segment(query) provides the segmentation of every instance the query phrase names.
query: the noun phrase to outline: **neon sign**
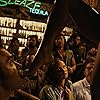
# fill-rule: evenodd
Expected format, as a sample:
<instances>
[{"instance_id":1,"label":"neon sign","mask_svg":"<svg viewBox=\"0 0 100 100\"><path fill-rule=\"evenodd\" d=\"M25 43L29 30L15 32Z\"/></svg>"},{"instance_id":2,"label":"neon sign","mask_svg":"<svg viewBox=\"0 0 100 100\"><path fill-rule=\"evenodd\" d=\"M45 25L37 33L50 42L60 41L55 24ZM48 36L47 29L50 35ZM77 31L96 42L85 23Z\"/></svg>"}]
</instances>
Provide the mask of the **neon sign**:
<instances>
[{"instance_id":1,"label":"neon sign","mask_svg":"<svg viewBox=\"0 0 100 100\"><path fill-rule=\"evenodd\" d=\"M34 0L0 0L0 5L1 7L9 5L17 5L25 7L30 10L29 11L29 12L35 14L39 15L48 16L48 12L49 13L46 9L45 11L45 7L43 10L43 4L45 4Z\"/></svg>"}]
</instances>

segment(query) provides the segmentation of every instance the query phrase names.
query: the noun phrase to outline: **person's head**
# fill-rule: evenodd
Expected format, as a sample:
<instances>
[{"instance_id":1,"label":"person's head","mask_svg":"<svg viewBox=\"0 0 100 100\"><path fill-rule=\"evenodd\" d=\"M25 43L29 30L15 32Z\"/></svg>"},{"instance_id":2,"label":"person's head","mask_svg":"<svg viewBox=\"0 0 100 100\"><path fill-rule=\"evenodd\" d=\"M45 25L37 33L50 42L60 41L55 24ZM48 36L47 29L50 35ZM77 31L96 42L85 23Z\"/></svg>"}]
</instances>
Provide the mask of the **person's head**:
<instances>
[{"instance_id":1,"label":"person's head","mask_svg":"<svg viewBox=\"0 0 100 100\"><path fill-rule=\"evenodd\" d=\"M65 38L63 34L60 34L60 35L56 37L55 43L58 48L64 48L65 50L66 42Z\"/></svg>"},{"instance_id":2,"label":"person's head","mask_svg":"<svg viewBox=\"0 0 100 100\"><path fill-rule=\"evenodd\" d=\"M50 83L56 84L57 85L58 84L63 80L68 78L68 70L64 62L58 59L53 59L55 60L51 62L48 66L46 74L47 81Z\"/></svg>"},{"instance_id":3,"label":"person's head","mask_svg":"<svg viewBox=\"0 0 100 100\"><path fill-rule=\"evenodd\" d=\"M96 56L97 50L95 48L91 48L89 51L90 54Z\"/></svg>"},{"instance_id":4,"label":"person's head","mask_svg":"<svg viewBox=\"0 0 100 100\"><path fill-rule=\"evenodd\" d=\"M22 86L22 82L20 78L19 77L16 66L14 63L12 55L6 50L4 49L0 49L0 83L2 83L2 87L6 89L7 90L13 90L21 87Z\"/></svg>"},{"instance_id":5,"label":"person's head","mask_svg":"<svg viewBox=\"0 0 100 100\"><path fill-rule=\"evenodd\" d=\"M80 36L76 36L75 41L77 46L78 45L81 43Z\"/></svg>"},{"instance_id":6,"label":"person's head","mask_svg":"<svg viewBox=\"0 0 100 100\"><path fill-rule=\"evenodd\" d=\"M27 46L30 48L38 47L39 44L38 37L37 35L31 35L27 37Z\"/></svg>"},{"instance_id":7,"label":"person's head","mask_svg":"<svg viewBox=\"0 0 100 100\"><path fill-rule=\"evenodd\" d=\"M92 78L92 73L94 69L95 63L95 59L93 58L88 58L85 63L85 69L84 67L85 71L84 69L84 74L88 82L90 83Z\"/></svg>"},{"instance_id":8,"label":"person's head","mask_svg":"<svg viewBox=\"0 0 100 100\"><path fill-rule=\"evenodd\" d=\"M67 49L72 49L72 48L74 44L74 39L70 37L67 42L66 45Z\"/></svg>"},{"instance_id":9,"label":"person's head","mask_svg":"<svg viewBox=\"0 0 100 100\"><path fill-rule=\"evenodd\" d=\"M81 42L80 36L78 34L74 34L70 37L73 38L74 42L75 45L79 45Z\"/></svg>"},{"instance_id":10,"label":"person's head","mask_svg":"<svg viewBox=\"0 0 100 100\"><path fill-rule=\"evenodd\" d=\"M74 44L74 40L71 38L69 38L67 42L69 46L73 46Z\"/></svg>"},{"instance_id":11,"label":"person's head","mask_svg":"<svg viewBox=\"0 0 100 100\"><path fill-rule=\"evenodd\" d=\"M18 50L19 48L19 42L18 38L13 38L11 41L10 46L14 51Z\"/></svg>"}]
</instances>

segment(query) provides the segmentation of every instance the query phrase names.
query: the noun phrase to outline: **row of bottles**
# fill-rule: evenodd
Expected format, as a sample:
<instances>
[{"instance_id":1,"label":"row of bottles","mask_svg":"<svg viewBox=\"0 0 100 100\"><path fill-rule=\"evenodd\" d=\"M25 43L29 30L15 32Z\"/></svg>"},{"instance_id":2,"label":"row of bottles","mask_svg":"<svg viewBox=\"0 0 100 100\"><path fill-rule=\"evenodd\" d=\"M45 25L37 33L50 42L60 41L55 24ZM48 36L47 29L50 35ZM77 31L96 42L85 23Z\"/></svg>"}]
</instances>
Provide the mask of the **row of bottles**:
<instances>
[{"instance_id":1,"label":"row of bottles","mask_svg":"<svg viewBox=\"0 0 100 100\"><path fill-rule=\"evenodd\" d=\"M13 36L13 33L16 33L16 29L8 28L0 27L0 34L3 35L9 36Z\"/></svg>"},{"instance_id":2,"label":"row of bottles","mask_svg":"<svg viewBox=\"0 0 100 100\"><path fill-rule=\"evenodd\" d=\"M20 24L21 27L18 29L16 27L16 23L18 22L17 19L10 18L6 17L0 17L0 32L1 38L3 41L4 46L6 45L8 47L10 43L10 42L13 37L14 36L18 37L18 39L20 43L20 47L25 47L27 43L27 37L30 35L36 35L40 38L38 39L43 39L45 30L46 28L46 24L41 22L30 21L24 20L20 20L18 24Z\"/></svg>"},{"instance_id":3,"label":"row of bottles","mask_svg":"<svg viewBox=\"0 0 100 100\"><path fill-rule=\"evenodd\" d=\"M22 27L23 29L28 30L39 31L44 32L45 30L46 24L44 23L32 21L20 20L20 23L19 23ZM5 27L17 28L16 27L16 25L17 19L10 18L6 17L0 17L0 26Z\"/></svg>"},{"instance_id":4,"label":"row of bottles","mask_svg":"<svg viewBox=\"0 0 100 100\"><path fill-rule=\"evenodd\" d=\"M20 24L23 28L24 29L31 30L44 32L45 30L46 25L47 24L38 22L32 21L30 21L20 20Z\"/></svg>"},{"instance_id":5,"label":"row of bottles","mask_svg":"<svg viewBox=\"0 0 100 100\"><path fill-rule=\"evenodd\" d=\"M30 31L24 30L19 30L19 37L27 38L29 35L36 35L37 32Z\"/></svg>"},{"instance_id":6,"label":"row of bottles","mask_svg":"<svg viewBox=\"0 0 100 100\"><path fill-rule=\"evenodd\" d=\"M10 41L11 41L13 37L2 36L1 38L3 42L4 45L8 45L9 46L10 45ZM21 47L25 47L27 42L27 39L22 38L18 38L20 46Z\"/></svg>"},{"instance_id":7,"label":"row of bottles","mask_svg":"<svg viewBox=\"0 0 100 100\"><path fill-rule=\"evenodd\" d=\"M16 26L17 19L10 18L6 17L0 17L0 26L8 27L12 27L15 28Z\"/></svg>"},{"instance_id":8,"label":"row of bottles","mask_svg":"<svg viewBox=\"0 0 100 100\"><path fill-rule=\"evenodd\" d=\"M44 34L45 33L31 31L23 30L19 30L18 34L19 32L19 35L17 36L24 38L26 38L30 35L38 35L41 36L39 35L43 36ZM13 36L13 34L17 34L16 31L16 29L8 28L0 27L0 34L2 35L9 36Z\"/></svg>"}]
</instances>

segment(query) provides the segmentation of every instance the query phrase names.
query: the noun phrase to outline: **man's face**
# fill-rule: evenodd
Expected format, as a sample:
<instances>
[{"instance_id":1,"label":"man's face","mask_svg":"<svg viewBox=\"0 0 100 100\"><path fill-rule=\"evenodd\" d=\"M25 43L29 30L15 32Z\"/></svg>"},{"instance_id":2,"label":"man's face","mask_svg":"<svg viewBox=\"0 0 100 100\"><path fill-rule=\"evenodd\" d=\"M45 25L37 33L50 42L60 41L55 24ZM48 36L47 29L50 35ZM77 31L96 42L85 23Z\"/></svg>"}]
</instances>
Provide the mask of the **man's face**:
<instances>
[{"instance_id":1,"label":"man's face","mask_svg":"<svg viewBox=\"0 0 100 100\"><path fill-rule=\"evenodd\" d=\"M96 62L91 62L87 64L85 70L84 74L85 72L85 76L88 82L90 83L92 78L92 73L94 69L95 63Z\"/></svg>"},{"instance_id":2,"label":"man's face","mask_svg":"<svg viewBox=\"0 0 100 100\"><path fill-rule=\"evenodd\" d=\"M14 63L13 57L12 57L10 53L3 49L1 50L0 51L0 52L4 52L2 53L4 54L0 55L0 66L3 72L6 77L5 82L4 80L4 85L9 89L15 89L19 88L22 84L22 82L18 74L16 66Z\"/></svg>"},{"instance_id":3,"label":"man's face","mask_svg":"<svg viewBox=\"0 0 100 100\"><path fill-rule=\"evenodd\" d=\"M37 42L35 37L31 38L28 38L27 42L28 46L28 47L32 48L36 46L37 43L35 42Z\"/></svg>"},{"instance_id":4,"label":"man's face","mask_svg":"<svg viewBox=\"0 0 100 100\"><path fill-rule=\"evenodd\" d=\"M16 39L12 44L14 50L18 50L19 48L19 43Z\"/></svg>"},{"instance_id":5,"label":"man's face","mask_svg":"<svg viewBox=\"0 0 100 100\"><path fill-rule=\"evenodd\" d=\"M76 40L76 45L78 45L81 41L80 42L80 37L78 35L75 40Z\"/></svg>"},{"instance_id":6,"label":"man's face","mask_svg":"<svg viewBox=\"0 0 100 100\"><path fill-rule=\"evenodd\" d=\"M95 48L91 48L90 51L91 54L94 55L95 55L97 51L96 50Z\"/></svg>"},{"instance_id":7,"label":"man's face","mask_svg":"<svg viewBox=\"0 0 100 100\"><path fill-rule=\"evenodd\" d=\"M62 36L58 37L57 36L56 43L59 48L65 47L64 46L64 37Z\"/></svg>"}]
</instances>

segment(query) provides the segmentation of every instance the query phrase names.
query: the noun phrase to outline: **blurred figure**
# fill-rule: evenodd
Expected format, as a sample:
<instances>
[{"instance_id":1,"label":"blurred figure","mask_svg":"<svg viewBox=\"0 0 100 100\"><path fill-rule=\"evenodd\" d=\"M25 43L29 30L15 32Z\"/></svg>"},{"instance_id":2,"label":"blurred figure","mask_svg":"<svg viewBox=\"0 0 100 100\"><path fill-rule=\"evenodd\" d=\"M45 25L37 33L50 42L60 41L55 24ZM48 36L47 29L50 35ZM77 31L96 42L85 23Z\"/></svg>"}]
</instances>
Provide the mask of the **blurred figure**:
<instances>
[{"instance_id":1,"label":"blurred figure","mask_svg":"<svg viewBox=\"0 0 100 100\"><path fill-rule=\"evenodd\" d=\"M38 48L39 44L38 40L38 36L36 35L31 35L27 37L27 48L26 46L24 50L23 48L22 55L23 58L28 52L33 52L35 56L35 54Z\"/></svg>"},{"instance_id":2,"label":"blurred figure","mask_svg":"<svg viewBox=\"0 0 100 100\"><path fill-rule=\"evenodd\" d=\"M26 75L28 72L29 74L29 70L32 63L35 57L35 55L38 49L39 44L38 40L38 36L36 35L31 35L27 37L27 47L24 47L26 48L22 50L21 62L22 64L23 76L21 77L25 77L27 78L28 81L27 86L27 87L22 90L24 90L31 94L35 95L36 97L38 92L36 89L37 89L38 78L38 74L37 76L38 72L38 71L34 74L29 77L26 77ZM22 98L20 99L22 100L26 99L21 95L19 93L18 98L18 99Z\"/></svg>"},{"instance_id":3,"label":"blurred figure","mask_svg":"<svg viewBox=\"0 0 100 100\"><path fill-rule=\"evenodd\" d=\"M9 47L8 46L8 51L14 56L14 60L18 60L19 58L19 50L18 52L19 48L19 42L18 38L16 38L14 37L11 41Z\"/></svg>"},{"instance_id":4,"label":"blurred figure","mask_svg":"<svg viewBox=\"0 0 100 100\"><path fill-rule=\"evenodd\" d=\"M82 61L83 63L86 58L86 44L81 42L79 46L79 53L81 57L81 63Z\"/></svg>"},{"instance_id":5,"label":"blurred figure","mask_svg":"<svg viewBox=\"0 0 100 100\"><path fill-rule=\"evenodd\" d=\"M38 49L39 44L38 37L37 35L31 35L27 37L27 47L26 45L25 49L22 50L22 57L21 55L22 60L21 58L22 61L21 61L23 65L25 68L24 69L28 68L28 64L32 62L36 53Z\"/></svg>"},{"instance_id":6,"label":"blurred figure","mask_svg":"<svg viewBox=\"0 0 100 100\"><path fill-rule=\"evenodd\" d=\"M86 57L87 59L93 57L91 58L96 58L97 51L96 48L91 48L88 52Z\"/></svg>"},{"instance_id":7,"label":"blurred figure","mask_svg":"<svg viewBox=\"0 0 100 100\"><path fill-rule=\"evenodd\" d=\"M91 58L88 58L85 63L84 74L85 75L84 79L81 80L73 84L74 88L75 100L91 100L90 86L90 84L92 80L92 74L95 64L95 59Z\"/></svg>"},{"instance_id":8,"label":"blurred figure","mask_svg":"<svg viewBox=\"0 0 100 100\"><path fill-rule=\"evenodd\" d=\"M40 92L40 100L74 100L73 97L73 92L71 84L71 83L72 82L68 81L67 77L68 79L68 70L64 62L58 59L55 59L55 60L51 62L48 66L46 74L47 85L44 86Z\"/></svg>"},{"instance_id":9,"label":"blurred figure","mask_svg":"<svg viewBox=\"0 0 100 100\"><path fill-rule=\"evenodd\" d=\"M61 34L59 37L58 35L55 41L54 49L53 50L53 54L54 58L58 58L63 61L64 61L64 62L67 66L68 67L69 75L69 76L72 81L73 75L74 71L75 73L76 67L76 63L74 58L73 51L68 49L66 46L66 41L63 35Z\"/></svg>"},{"instance_id":10,"label":"blurred figure","mask_svg":"<svg viewBox=\"0 0 100 100\"><path fill-rule=\"evenodd\" d=\"M0 36L0 48L3 48L3 42L1 38L1 34Z\"/></svg>"},{"instance_id":11,"label":"blurred figure","mask_svg":"<svg viewBox=\"0 0 100 100\"><path fill-rule=\"evenodd\" d=\"M68 49L72 50L73 48L74 42L73 38L70 37L67 42L67 44L66 44Z\"/></svg>"},{"instance_id":12,"label":"blurred figure","mask_svg":"<svg viewBox=\"0 0 100 100\"><path fill-rule=\"evenodd\" d=\"M23 91L21 91L21 90L22 87L23 89L26 85L26 81L20 78L16 67L16 64L13 58L12 54L10 54L7 50L3 49L0 48L0 100L13 100L11 99L15 100L14 98L10 98L10 96L12 96L14 92L14 91L18 90L17 93L18 92L26 98L29 98L26 100L39 100L37 97L33 96L32 95L27 93ZM21 89L20 90L19 90L17 89Z\"/></svg>"},{"instance_id":13,"label":"blurred figure","mask_svg":"<svg viewBox=\"0 0 100 100\"><path fill-rule=\"evenodd\" d=\"M30 62L31 64L33 60L36 53L38 49L39 44L38 40L38 36L36 35L30 35L29 37L28 35L27 42L27 47L24 47L26 48L22 50L21 62L23 65L23 69L29 68Z\"/></svg>"},{"instance_id":14,"label":"blurred figure","mask_svg":"<svg viewBox=\"0 0 100 100\"><path fill-rule=\"evenodd\" d=\"M74 42L74 44L72 48L72 52L73 51L76 63L76 70L73 76L74 76L73 81L74 82L78 81L82 79L83 79L84 75L84 66L83 66L85 58L83 57L85 57L84 54L86 54L86 49L85 45L81 42L81 39L79 35L78 34L74 34L70 37L73 38Z\"/></svg>"},{"instance_id":15,"label":"blurred figure","mask_svg":"<svg viewBox=\"0 0 100 100\"><path fill-rule=\"evenodd\" d=\"M74 43L72 48L73 54L74 52L76 62L77 64L80 63L81 59L80 53L79 52L79 48L81 41L80 36L76 34L73 34L72 38L73 38Z\"/></svg>"},{"instance_id":16,"label":"blurred figure","mask_svg":"<svg viewBox=\"0 0 100 100\"><path fill-rule=\"evenodd\" d=\"M22 88L24 82L21 80L19 76L17 71L16 66L14 63L14 61L12 55L13 54L11 54L7 51L4 49L0 49L0 100L8 100L10 95L13 91L13 90L17 89Z\"/></svg>"},{"instance_id":17,"label":"blurred figure","mask_svg":"<svg viewBox=\"0 0 100 100\"><path fill-rule=\"evenodd\" d=\"M75 39L75 40L76 43L74 44L79 45L81 42L80 36L77 35Z\"/></svg>"}]
</instances>

